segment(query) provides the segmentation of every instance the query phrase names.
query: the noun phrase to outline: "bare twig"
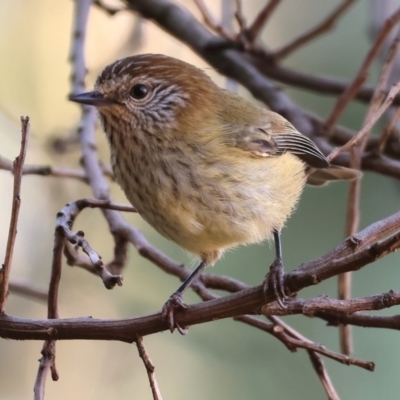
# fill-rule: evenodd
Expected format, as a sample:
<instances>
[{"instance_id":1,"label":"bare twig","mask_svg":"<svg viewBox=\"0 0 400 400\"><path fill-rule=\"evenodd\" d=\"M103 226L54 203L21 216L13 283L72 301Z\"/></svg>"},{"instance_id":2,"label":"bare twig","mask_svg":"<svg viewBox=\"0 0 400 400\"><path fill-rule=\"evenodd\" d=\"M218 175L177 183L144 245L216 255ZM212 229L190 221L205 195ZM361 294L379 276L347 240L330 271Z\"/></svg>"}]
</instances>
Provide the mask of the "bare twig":
<instances>
[{"instance_id":1,"label":"bare twig","mask_svg":"<svg viewBox=\"0 0 400 400\"><path fill-rule=\"evenodd\" d=\"M62 258L66 238L71 239L69 229L63 223L64 214L58 213L56 226L51 277L49 286L48 305L48 319L56 319L59 317L58 310L58 289L61 276ZM35 400L43 399L44 395L45 383L49 368L50 369L53 380L58 380L58 373L56 369L55 358L55 341L46 339L42 351L42 358L41 358L35 385ZM85 27L92 1L90 0L76 0L75 5L75 25L74 38L76 42L85 35ZM39 388L36 393L36 387Z\"/></svg>"},{"instance_id":2,"label":"bare twig","mask_svg":"<svg viewBox=\"0 0 400 400\"><path fill-rule=\"evenodd\" d=\"M261 312L265 315L282 315L301 314L312 317L320 313L324 313L332 315L351 315L363 311L381 310L387 308L400 304L400 292L389 291L388 293L383 293L378 295L374 295L361 298L355 298L348 300L342 300L332 299L326 296L319 296L315 298L306 300L302 299L291 299L288 303L288 308L283 311L279 311L279 305L274 303L263 306Z\"/></svg>"},{"instance_id":3,"label":"bare twig","mask_svg":"<svg viewBox=\"0 0 400 400\"><path fill-rule=\"evenodd\" d=\"M236 35L231 32L225 28L225 27L218 23L208 10L203 1L204 0L194 0L194 2L198 8L203 18L204 22L210 29L231 41L235 41L236 39Z\"/></svg>"},{"instance_id":4,"label":"bare twig","mask_svg":"<svg viewBox=\"0 0 400 400\"><path fill-rule=\"evenodd\" d=\"M380 93L384 91L386 87L392 72L400 46L400 28L397 34L392 43L388 51L388 54L382 69L381 76L379 80L377 89L376 89L372 100L376 105L372 106L372 104L368 114L375 112L379 105L379 101L382 96ZM377 145L376 153L379 154L383 153L387 141L400 115L398 110L392 117L387 127L383 130L380 138Z\"/></svg>"},{"instance_id":5,"label":"bare twig","mask_svg":"<svg viewBox=\"0 0 400 400\"><path fill-rule=\"evenodd\" d=\"M46 165L24 165L23 168L22 175L33 175L48 176L64 178L71 178L81 180L85 182L87 181L87 177L84 170L78 169L58 167ZM4 170L8 171L13 172L13 163L6 158L0 155L0 170ZM104 175L114 179L114 177L110 167L105 165L101 165Z\"/></svg>"},{"instance_id":6,"label":"bare twig","mask_svg":"<svg viewBox=\"0 0 400 400\"><path fill-rule=\"evenodd\" d=\"M117 235L115 238L116 247L115 254L115 259L109 263L105 268L100 255L91 248L82 231L75 233L71 230L73 223L79 213L87 207L130 212L136 212L134 207L127 205L114 203L108 200L82 199L71 203L66 204L64 208L57 214L57 222L56 226L62 229L66 239L71 243L81 248L89 259L83 258L69 244L65 248L65 253L69 265L74 265L85 269L101 277L105 286L110 289L117 285L122 286L122 276L111 272L112 268L120 271L125 263L126 259L126 239L124 240Z\"/></svg>"},{"instance_id":7,"label":"bare twig","mask_svg":"<svg viewBox=\"0 0 400 400\"><path fill-rule=\"evenodd\" d=\"M91 318L49 319L32 319L20 318L4 315L0 316L0 337L17 340L112 340L130 343L134 342L138 336L145 336L170 329L159 313L128 319L108 320ZM248 313L253 313L260 309L265 302L262 286L257 286L223 297L192 305L184 312L177 314L177 321L180 326L190 326L205 323L224 318L232 318ZM313 311L306 316L321 318L328 321L332 324L347 323L367 327L373 327L400 330L400 316L387 317L371 316L362 313L348 314L347 310L359 310L363 307L361 302L365 301L365 308L372 309L382 309L400 304L400 292L357 299L354 308L352 301L341 301L342 309L340 313L325 311L331 309L336 310L338 300L326 299L326 303L318 307L319 299L314 299ZM272 297L266 300L271 302L271 307L264 306L262 310L282 315L297 314L304 314L301 308L308 300L291 301L288 309L279 308ZM329 307L329 301L333 302ZM366 369L372 369L372 365ZM390 300L385 303L386 299Z\"/></svg>"},{"instance_id":8,"label":"bare twig","mask_svg":"<svg viewBox=\"0 0 400 400\"><path fill-rule=\"evenodd\" d=\"M309 355L313 366L327 394L329 400L340 400L340 399L332 383L322 359L316 352L312 350L308 350ZM285 333L299 340L306 341L310 341L296 330L287 324L279 318L275 316L268 316L267 318L271 321L277 326L279 326L284 329Z\"/></svg>"},{"instance_id":9,"label":"bare twig","mask_svg":"<svg viewBox=\"0 0 400 400\"><path fill-rule=\"evenodd\" d=\"M400 41L399 33L398 33L389 49L387 57L384 64L367 113L364 122L364 126L372 118L382 104L388 83L398 50ZM361 179L350 182L349 193L346 217L345 237L348 237L356 233L359 228ZM355 169L361 169L362 165L362 159L368 138L370 134L370 129L364 135L352 149L351 154L350 166ZM344 354L350 355L353 350L351 330L353 329L348 325L342 325L339 327L340 335L341 349ZM348 300L351 298L351 273L346 273L338 276L338 291L339 299Z\"/></svg>"},{"instance_id":10,"label":"bare twig","mask_svg":"<svg viewBox=\"0 0 400 400\"><path fill-rule=\"evenodd\" d=\"M338 395L328 374L323 361L319 355L314 351L308 351L309 356L312 364L327 394L329 400L340 400L340 397Z\"/></svg>"},{"instance_id":11,"label":"bare twig","mask_svg":"<svg viewBox=\"0 0 400 400\"><path fill-rule=\"evenodd\" d=\"M23 165L22 175L35 175L50 176L68 178L74 178L80 180L85 180L86 176L83 170L68 168L62 168L49 166L33 165ZM0 170L4 170L8 171L13 172L13 163L6 158L0 155Z\"/></svg>"},{"instance_id":12,"label":"bare twig","mask_svg":"<svg viewBox=\"0 0 400 400\"><path fill-rule=\"evenodd\" d=\"M332 29L338 20L344 13L356 0L345 0L331 13L332 14L318 25L302 35L296 38L291 42L285 45L273 53L273 57L277 60L279 60L287 56L291 53L295 51L308 42L314 39L324 33Z\"/></svg>"},{"instance_id":13,"label":"bare twig","mask_svg":"<svg viewBox=\"0 0 400 400\"><path fill-rule=\"evenodd\" d=\"M400 90L400 81L392 86L386 99L379 109L377 111L358 133L346 143L342 146L333 150L327 158L330 162L341 153L348 150L364 137L370 130L377 121L382 115L390 106L392 103L394 98Z\"/></svg>"},{"instance_id":14,"label":"bare twig","mask_svg":"<svg viewBox=\"0 0 400 400\"><path fill-rule=\"evenodd\" d=\"M380 31L374 44L369 51L362 64L353 81L343 93L341 96L339 96L333 109L326 121L326 135L330 136L336 123L349 103L353 98L367 78L368 72L373 62L387 39L393 27L397 24L400 19L400 7L391 17L387 19Z\"/></svg>"},{"instance_id":15,"label":"bare twig","mask_svg":"<svg viewBox=\"0 0 400 400\"><path fill-rule=\"evenodd\" d=\"M227 29L232 30L233 28L233 23L232 19L233 11L233 4L232 0L221 0L221 25L226 27ZM234 80L228 77L227 76L225 86L226 90L230 91L234 93L237 93L238 89L238 83Z\"/></svg>"},{"instance_id":16,"label":"bare twig","mask_svg":"<svg viewBox=\"0 0 400 400\"><path fill-rule=\"evenodd\" d=\"M290 291L296 291L346 271L358 269L400 247L400 235L384 238L400 229L400 212L370 226L347 240L325 255L316 260L301 266L287 274L285 282ZM108 339L128 341L134 341L137 335L142 336L167 329L167 325L159 313L127 321L103 321L87 319L79 319L79 323L74 323L75 320L67 320L60 323L55 320L23 320L5 316L0 318L0 336L18 339L86 339ZM250 288L220 299L212 299L204 303L190 306L187 312L176 314L177 321L182 327L221 318L238 316L259 309L266 301L261 287ZM312 310L315 316L335 321L400 329L400 320L391 319L376 323L377 319L367 320L359 315L348 316L349 311L354 312L364 309L379 309L400 303L400 294L391 293L381 296L334 304L334 310L341 304L343 314L330 314L329 302L318 299L317 304L321 304L320 308L309 303L304 304L293 302L288 303L287 313L307 311L308 316ZM190 274L190 270L164 258L153 261L164 270L183 279ZM142 243L144 254L149 257L154 251L150 245ZM263 311L270 310L272 314L282 313L275 304L271 304L269 309L264 306ZM223 277L214 277L214 281L225 282L228 288L233 282ZM272 295L266 300L270 302L275 299ZM246 286L238 286L240 290ZM207 279L207 274L202 280Z\"/></svg>"},{"instance_id":17,"label":"bare twig","mask_svg":"<svg viewBox=\"0 0 400 400\"><path fill-rule=\"evenodd\" d=\"M59 223L56 227L55 232L52 266L51 273L48 295L48 313L47 317L50 319L55 319L59 318L58 305L58 301L59 285L61 277L62 265L62 258L66 235ZM51 341L45 341L42 352L43 357L40 363L38 374L38 377L41 371L42 360L46 366L50 363L50 368L52 372L52 380L58 380L58 374L55 365L55 342Z\"/></svg>"},{"instance_id":18,"label":"bare twig","mask_svg":"<svg viewBox=\"0 0 400 400\"><path fill-rule=\"evenodd\" d=\"M33 299L41 301L47 301L48 296L46 291L36 288L27 283L22 282L14 280L9 281L9 288L11 293L13 293L27 297Z\"/></svg>"},{"instance_id":19,"label":"bare twig","mask_svg":"<svg viewBox=\"0 0 400 400\"><path fill-rule=\"evenodd\" d=\"M293 335L294 329L289 330L293 334L288 334L283 327L280 320L271 325L255 317L246 315L247 316L234 317L235 320L244 322L252 326L260 329L271 334L281 341L290 350L295 352L297 348L301 348L321 354L340 363L347 365L354 365L373 372L374 364L375 363L354 358L351 358L339 353L334 352L319 344L315 343L304 337L299 335Z\"/></svg>"},{"instance_id":20,"label":"bare twig","mask_svg":"<svg viewBox=\"0 0 400 400\"><path fill-rule=\"evenodd\" d=\"M41 350L42 357L39 361L39 367L34 387L34 400L44 400L45 396L45 385L47 378L49 372L54 364L55 341L45 341L42 351Z\"/></svg>"},{"instance_id":21,"label":"bare twig","mask_svg":"<svg viewBox=\"0 0 400 400\"><path fill-rule=\"evenodd\" d=\"M376 151L379 155L383 153L385 149L390 136L395 128L396 124L400 118L400 108L398 108L391 118L388 124L383 130L378 142Z\"/></svg>"},{"instance_id":22,"label":"bare twig","mask_svg":"<svg viewBox=\"0 0 400 400\"><path fill-rule=\"evenodd\" d=\"M50 319L56 319L59 317L58 312L58 291L61 275L62 257L65 240L62 229L56 228L53 252L52 268L49 288L48 301L48 313L47 317ZM35 400L44 400L45 386L48 372L51 371L52 380L56 381L60 378L56 369L55 360L56 349L54 340L45 340L41 353L42 357L39 361L39 367L34 388Z\"/></svg>"},{"instance_id":23,"label":"bare twig","mask_svg":"<svg viewBox=\"0 0 400 400\"><path fill-rule=\"evenodd\" d=\"M145 366L149 381L152 392L153 398L155 400L162 400L162 396L155 376L155 368L150 359L144 346L142 337L138 337L135 341L137 346L138 352L140 357L143 361L144 366Z\"/></svg>"},{"instance_id":24,"label":"bare twig","mask_svg":"<svg viewBox=\"0 0 400 400\"><path fill-rule=\"evenodd\" d=\"M247 40L251 43L258 37L261 31L264 27L274 11L281 1L282 0L269 0L258 14L252 24L246 29L242 33L246 35Z\"/></svg>"},{"instance_id":25,"label":"bare twig","mask_svg":"<svg viewBox=\"0 0 400 400\"><path fill-rule=\"evenodd\" d=\"M9 288L9 279L17 230L18 219L21 200L20 195L22 175L23 167L25 159L28 139L30 128L29 117L21 117L21 144L19 156L15 160L13 166L14 179L13 194L13 198L10 223L4 262L0 269L0 314L4 313L5 311Z\"/></svg>"}]
</instances>

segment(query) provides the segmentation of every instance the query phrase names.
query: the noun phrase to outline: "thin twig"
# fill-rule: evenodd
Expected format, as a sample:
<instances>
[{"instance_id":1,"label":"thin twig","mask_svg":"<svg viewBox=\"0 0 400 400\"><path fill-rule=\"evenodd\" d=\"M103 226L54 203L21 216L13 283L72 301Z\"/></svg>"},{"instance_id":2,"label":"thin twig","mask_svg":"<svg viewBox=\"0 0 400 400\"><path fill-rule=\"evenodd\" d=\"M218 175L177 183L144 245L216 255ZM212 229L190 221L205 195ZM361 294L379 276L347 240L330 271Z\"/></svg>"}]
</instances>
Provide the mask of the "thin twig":
<instances>
[{"instance_id":1,"label":"thin twig","mask_svg":"<svg viewBox=\"0 0 400 400\"><path fill-rule=\"evenodd\" d=\"M376 153L379 155L383 153L385 149L390 136L395 128L396 124L400 118L400 106L393 115L390 120L387 126L384 128L377 144L377 148Z\"/></svg>"},{"instance_id":2,"label":"thin twig","mask_svg":"<svg viewBox=\"0 0 400 400\"><path fill-rule=\"evenodd\" d=\"M340 399L327 372L326 368L323 361L319 355L314 351L309 350L308 353L312 364L322 384L327 395L329 400L340 400Z\"/></svg>"},{"instance_id":3,"label":"thin twig","mask_svg":"<svg viewBox=\"0 0 400 400\"><path fill-rule=\"evenodd\" d=\"M35 382L34 389L34 400L44 400L45 396L45 385L47 378L49 372L54 364L55 341L45 341L42 351L41 350L42 357L39 361L39 367Z\"/></svg>"},{"instance_id":4,"label":"thin twig","mask_svg":"<svg viewBox=\"0 0 400 400\"><path fill-rule=\"evenodd\" d=\"M10 223L4 262L0 269L0 314L4 313L5 311L6 304L9 291L9 279L17 230L18 219L21 202L20 194L21 188L22 172L26 154L28 138L30 129L29 117L21 117L21 143L19 156L15 160L13 166L14 179L13 192L13 198Z\"/></svg>"},{"instance_id":5,"label":"thin twig","mask_svg":"<svg viewBox=\"0 0 400 400\"><path fill-rule=\"evenodd\" d=\"M142 360L146 370L148 377L154 400L162 400L162 396L155 376L155 368L150 359L144 346L142 337L138 337L135 342L136 342L137 347L139 355Z\"/></svg>"},{"instance_id":6,"label":"thin twig","mask_svg":"<svg viewBox=\"0 0 400 400\"><path fill-rule=\"evenodd\" d=\"M373 362L348 357L345 355L332 351L321 345L313 342L306 338L292 335L288 335L280 322L275 322L272 326L255 317L246 315L234 318L236 320L244 322L254 327L256 327L273 335L286 345L286 347L292 351L294 351L298 348L302 348L311 351L316 352L345 365L353 365L373 372L375 366ZM294 332L293 328L290 332Z\"/></svg>"},{"instance_id":7,"label":"thin twig","mask_svg":"<svg viewBox=\"0 0 400 400\"><path fill-rule=\"evenodd\" d=\"M282 342L290 351L296 351L297 348L302 348L311 351L317 352L343 364L348 365L354 365L372 371L374 368L374 363L360 359L350 358L344 355L332 351L319 344L313 342L301 335L288 325L284 323L276 317L270 315L270 312L265 311L269 305L262 307L261 312L267 316L273 323L273 325L267 323L254 316L248 315L242 315L234 318L234 320L242 322L262 330L272 335ZM223 284L218 289L228 290L230 292L237 292L243 290L249 287L242 283L227 277L222 277L213 275L210 282L210 275L202 276L202 281L209 284L216 281ZM203 286L203 283L196 282L194 289L199 296L205 301L218 299L218 296L211 292ZM287 332L283 331L282 328L283 327Z\"/></svg>"},{"instance_id":8,"label":"thin twig","mask_svg":"<svg viewBox=\"0 0 400 400\"><path fill-rule=\"evenodd\" d=\"M388 54L383 66L377 89L376 88L372 101L377 104L371 107L369 113L373 113L379 106L378 102L381 97L380 93L384 91L386 87L392 72L400 46L400 28L397 34L394 39L388 51ZM377 145L377 154L382 154L385 147L388 139L397 121L400 117L400 113L398 110L392 117L387 127L383 130L380 138Z\"/></svg>"},{"instance_id":9,"label":"thin twig","mask_svg":"<svg viewBox=\"0 0 400 400\"><path fill-rule=\"evenodd\" d=\"M23 167L22 175L35 175L56 177L65 178L70 178L79 180L87 182L87 177L85 171L81 169L66 168L47 165L33 165L25 164ZM4 170L8 171L13 172L13 163L8 159L0 155L0 170ZM113 174L109 166L103 166L102 167L104 174L114 180Z\"/></svg>"},{"instance_id":10,"label":"thin twig","mask_svg":"<svg viewBox=\"0 0 400 400\"><path fill-rule=\"evenodd\" d=\"M203 18L205 25L209 27L210 29L231 41L235 41L237 36L228 30L223 26L216 21L207 8L204 3L203 0L194 0L194 2L198 8Z\"/></svg>"},{"instance_id":11,"label":"thin twig","mask_svg":"<svg viewBox=\"0 0 400 400\"><path fill-rule=\"evenodd\" d=\"M378 34L375 42L369 51L355 77L353 81L343 93L341 96L339 96L334 107L326 121L326 135L330 137L334 127L345 109L346 108L367 78L368 72L372 64L388 37L393 27L397 24L400 19L400 8L389 18L388 18Z\"/></svg>"},{"instance_id":12,"label":"thin twig","mask_svg":"<svg viewBox=\"0 0 400 400\"><path fill-rule=\"evenodd\" d=\"M388 95L385 101L377 111L358 133L342 146L334 149L327 157L330 162L341 153L348 150L353 146L367 134L382 115L391 105L395 96L399 93L400 89L400 82L394 84L390 90Z\"/></svg>"},{"instance_id":13,"label":"thin twig","mask_svg":"<svg viewBox=\"0 0 400 400\"><path fill-rule=\"evenodd\" d=\"M62 257L65 244L65 240L68 236L61 222L64 214L58 213L55 234L53 253L52 269L49 287L48 304L48 319L56 319L59 317L58 308L58 290L61 277ZM46 340L43 346L42 353L42 357L40 361L35 387L41 388L35 394L35 400L44 399L44 392L46 379L49 368L51 371L52 379L57 381L59 376L56 368L55 359L55 351L56 353L55 341L51 340ZM74 43L80 40L85 34L85 28L92 2L91 0L75 0L75 16Z\"/></svg>"},{"instance_id":14,"label":"thin twig","mask_svg":"<svg viewBox=\"0 0 400 400\"><path fill-rule=\"evenodd\" d=\"M57 215L57 219L56 226L62 229L67 240L71 243L81 248L88 257L88 259L81 257L78 252L69 245L66 246L64 251L69 265L83 268L101 277L105 286L110 289L117 285L122 286L122 276L118 273L112 273L116 270L121 270L125 264L126 260L126 238L121 238L119 234L114 237L115 243L115 258L108 265L104 267L101 257L97 252L93 250L89 243L84 237L84 232L80 231L76 233L71 230L74 222L79 213L84 209L88 207L129 212L136 212L135 208L129 205L120 204L114 203L108 200L86 199L82 199L66 204L63 208Z\"/></svg>"},{"instance_id":15,"label":"thin twig","mask_svg":"<svg viewBox=\"0 0 400 400\"><path fill-rule=\"evenodd\" d=\"M47 301L48 295L46 291L36 288L31 285L27 283L14 280L10 280L9 285L10 292L13 293L27 297L33 299L41 301Z\"/></svg>"},{"instance_id":16,"label":"thin twig","mask_svg":"<svg viewBox=\"0 0 400 400\"><path fill-rule=\"evenodd\" d=\"M400 43L400 30L397 34L390 47L379 77L370 105L364 120L364 125L372 118L382 104L393 67ZM345 237L349 237L357 232L359 228L361 179L357 179L350 182L349 192L346 216ZM355 169L361 169L362 165L362 159L368 138L370 134L370 129L364 135L352 149L351 153L350 166ZM340 325L339 329L341 348L342 353L349 355L353 353L352 334L352 327L348 325ZM342 300L349 300L351 297L351 285L352 277L351 273L345 273L338 276L338 297Z\"/></svg>"},{"instance_id":17,"label":"thin twig","mask_svg":"<svg viewBox=\"0 0 400 400\"><path fill-rule=\"evenodd\" d=\"M53 257L51 275L49 287L48 302L48 319L56 319L59 317L58 310L58 291L61 274L63 247L64 249L65 239L62 229L57 229L56 227L53 253ZM45 392L45 385L48 373L51 371L52 380L57 381L59 378L55 363L56 351L55 340L45 340L41 353L42 357L39 361L39 365L34 390L34 400L43 400Z\"/></svg>"},{"instance_id":18,"label":"thin twig","mask_svg":"<svg viewBox=\"0 0 400 400\"><path fill-rule=\"evenodd\" d=\"M329 400L340 400L340 399L333 385L323 361L317 352L311 350L307 350L312 363L313 367L316 372L327 395ZM292 327L287 324L282 320L275 316L268 316L267 318L271 321L277 326L280 326L284 330L286 334L291 336L299 340L305 341L309 341L309 340Z\"/></svg>"},{"instance_id":19,"label":"thin twig","mask_svg":"<svg viewBox=\"0 0 400 400\"><path fill-rule=\"evenodd\" d=\"M232 0L221 0L221 25L224 26L231 31L232 29L233 31L233 23L232 19L233 11L233 4ZM238 83L234 80L228 77L226 79L225 89L234 93L237 93L238 89Z\"/></svg>"},{"instance_id":20,"label":"thin twig","mask_svg":"<svg viewBox=\"0 0 400 400\"><path fill-rule=\"evenodd\" d=\"M247 40L251 43L259 36L261 31L264 27L274 11L281 1L282 0L269 0L269 2L265 4L264 8L260 11L256 17L251 25L243 32L246 36Z\"/></svg>"},{"instance_id":21,"label":"thin twig","mask_svg":"<svg viewBox=\"0 0 400 400\"><path fill-rule=\"evenodd\" d=\"M275 59L279 60L287 56L298 49L305 44L310 41L333 28L338 20L344 13L356 0L345 0L331 13L332 14L318 25L307 32L296 38L291 42L283 46L272 54Z\"/></svg>"}]
</instances>

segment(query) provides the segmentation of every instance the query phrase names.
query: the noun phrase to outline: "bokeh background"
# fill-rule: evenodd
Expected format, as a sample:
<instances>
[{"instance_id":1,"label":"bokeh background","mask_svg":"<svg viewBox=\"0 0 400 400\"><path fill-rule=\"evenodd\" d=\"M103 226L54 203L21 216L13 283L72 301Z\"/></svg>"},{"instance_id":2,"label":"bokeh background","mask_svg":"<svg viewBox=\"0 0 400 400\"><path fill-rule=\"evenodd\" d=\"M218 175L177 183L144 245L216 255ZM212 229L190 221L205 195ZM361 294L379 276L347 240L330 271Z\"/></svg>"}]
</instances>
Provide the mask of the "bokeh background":
<instances>
[{"instance_id":1,"label":"bokeh background","mask_svg":"<svg viewBox=\"0 0 400 400\"><path fill-rule=\"evenodd\" d=\"M0 153L12 160L17 155L20 141L19 115L30 115L32 127L27 163L79 167L79 148L72 145L64 152L54 151L54 140L72 136L80 115L78 107L66 100L70 90L68 54L70 49L73 4L71 0L0 1L0 75ZM228 399L323 399L325 394L305 352L290 353L276 338L229 319L192 327L188 336L166 333L145 337L145 344L156 367L156 373L164 399L181 400ZM152 399L145 370L134 345L113 342L65 341L57 344L57 365L61 380L47 383L47 399ZM64 266L60 291L60 317L92 316L99 318L120 318L137 316L157 311L179 283L142 258L131 247L123 286L107 292L100 280L82 270ZM66 202L91 195L90 190L85 184L71 180L26 175L23 180L21 213L11 279L22 280L45 290L49 282L55 215ZM133 14L123 12L111 17L93 7L90 17L86 50L89 72L87 83L89 89L103 67L118 58L139 52L156 52L175 56L205 69L222 87L227 81L183 45L150 22L140 20ZM343 239L348 184L339 183L322 189L307 188L295 213L282 234L286 269L291 269L326 252ZM355 357L376 361L376 372L371 372L325 360L336 388L343 399L397 398L399 391L400 333L395 331L354 328ZM368 29L371 10L370 1L358 1L340 21L335 30L308 45L285 60L285 65L312 74L352 78L369 47ZM26 399L32 396L42 342L0 340L0 399ZM340 1L284 0L278 8L263 34L263 39L271 48L279 46L324 18ZM229 275L252 285L260 283L273 256L273 250L266 244L239 248L228 253L211 272ZM391 179L366 172L362 189L361 212L361 228L398 210L400 193L398 184ZM400 287L400 255L393 254L354 274L354 296L372 295ZM112 256L112 239L99 210L85 210L75 223L75 228L83 230L91 244L107 260ZM295 316L284 319L307 337L338 351L338 331L315 319ZM0 261L4 257L11 205L12 175L0 170ZM143 230L150 241L175 259L193 265L192 258L176 246L161 237L137 215L125 215L128 221ZM22 317L45 318L46 304L11 294L7 309L7 314ZM335 98L286 88L296 102L327 117ZM358 130L365 114L365 106L355 102L348 109L340 122ZM323 294L336 297L336 278L301 292L302 298ZM245 0L243 6L247 20L251 21L264 2L260 0ZM97 135L100 158L108 163L108 150L104 136L100 130ZM119 202L127 201L117 185L111 184L112 197ZM207 5L217 16L220 11L220 1L208 0ZM198 15L192 0L180 0L182 5ZM185 297L188 303L197 301L195 294L189 293ZM373 84L378 71L376 67L369 78ZM251 98L245 89L239 87L239 94ZM395 308L381 314L397 313Z\"/></svg>"}]
</instances>

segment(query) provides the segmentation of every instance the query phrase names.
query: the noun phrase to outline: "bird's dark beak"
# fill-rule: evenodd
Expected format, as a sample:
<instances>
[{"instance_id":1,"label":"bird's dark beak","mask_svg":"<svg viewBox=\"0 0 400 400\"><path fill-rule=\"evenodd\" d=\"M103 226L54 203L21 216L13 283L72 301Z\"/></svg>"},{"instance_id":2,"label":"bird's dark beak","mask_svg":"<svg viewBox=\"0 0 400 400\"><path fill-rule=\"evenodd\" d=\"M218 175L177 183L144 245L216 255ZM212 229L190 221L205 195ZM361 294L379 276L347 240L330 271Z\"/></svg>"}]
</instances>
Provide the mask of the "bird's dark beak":
<instances>
[{"instance_id":1,"label":"bird's dark beak","mask_svg":"<svg viewBox=\"0 0 400 400\"><path fill-rule=\"evenodd\" d=\"M93 91L91 92L83 93L76 95L70 95L68 100L82 104L90 105L98 107L101 106L105 106L117 103L111 99L107 99L101 92L97 91Z\"/></svg>"}]
</instances>

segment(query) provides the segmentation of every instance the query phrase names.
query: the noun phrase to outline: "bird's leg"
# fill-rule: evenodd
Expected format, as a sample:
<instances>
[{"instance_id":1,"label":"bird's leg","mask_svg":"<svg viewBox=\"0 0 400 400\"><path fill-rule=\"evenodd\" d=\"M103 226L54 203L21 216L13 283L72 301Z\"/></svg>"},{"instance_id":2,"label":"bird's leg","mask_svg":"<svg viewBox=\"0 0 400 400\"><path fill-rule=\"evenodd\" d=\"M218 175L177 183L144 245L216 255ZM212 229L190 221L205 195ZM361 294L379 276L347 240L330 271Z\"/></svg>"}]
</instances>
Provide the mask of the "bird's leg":
<instances>
[{"instance_id":1,"label":"bird's leg","mask_svg":"<svg viewBox=\"0 0 400 400\"><path fill-rule=\"evenodd\" d=\"M206 262L202 261L199 266L195 269L183 283L170 297L164 305L163 304L162 313L163 319L167 320L171 332L173 332L176 327L181 334L186 334L187 330L182 328L176 323L174 314L175 314L176 309L186 309L187 307L183 300L182 296L185 291L202 272L205 268L207 266Z\"/></svg>"},{"instance_id":2,"label":"bird's leg","mask_svg":"<svg viewBox=\"0 0 400 400\"><path fill-rule=\"evenodd\" d=\"M270 270L265 279L264 284L264 294L267 295L268 290L272 290L272 291L275 296L278 303L282 308L286 308L284 302L287 296L286 296L284 288L284 268L282 258L282 253L280 231L274 229L273 233L274 237L276 258L270 267Z\"/></svg>"}]
</instances>

